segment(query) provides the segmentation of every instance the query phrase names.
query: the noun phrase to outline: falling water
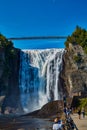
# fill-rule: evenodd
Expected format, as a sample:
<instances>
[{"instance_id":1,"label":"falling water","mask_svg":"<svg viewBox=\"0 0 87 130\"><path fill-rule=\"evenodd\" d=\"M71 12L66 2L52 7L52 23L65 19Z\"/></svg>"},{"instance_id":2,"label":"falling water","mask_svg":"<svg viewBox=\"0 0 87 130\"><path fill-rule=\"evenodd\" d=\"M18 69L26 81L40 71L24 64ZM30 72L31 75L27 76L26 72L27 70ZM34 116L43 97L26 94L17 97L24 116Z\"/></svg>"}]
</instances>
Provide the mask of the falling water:
<instances>
[{"instance_id":1,"label":"falling water","mask_svg":"<svg viewBox=\"0 0 87 130\"><path fill-rule=\"evenodd\" d=\"M45 104L50 101L55 100L61 99L60 98L60 94L58 86L58 77L60 72L62 68L62 57L64 50L65 49L48 49L44 50L22 50L20 54L20 64L19 81L20 93L21 101L24 111L29 112L33 111L40 108Z\"/></svg>"}]
</instances>

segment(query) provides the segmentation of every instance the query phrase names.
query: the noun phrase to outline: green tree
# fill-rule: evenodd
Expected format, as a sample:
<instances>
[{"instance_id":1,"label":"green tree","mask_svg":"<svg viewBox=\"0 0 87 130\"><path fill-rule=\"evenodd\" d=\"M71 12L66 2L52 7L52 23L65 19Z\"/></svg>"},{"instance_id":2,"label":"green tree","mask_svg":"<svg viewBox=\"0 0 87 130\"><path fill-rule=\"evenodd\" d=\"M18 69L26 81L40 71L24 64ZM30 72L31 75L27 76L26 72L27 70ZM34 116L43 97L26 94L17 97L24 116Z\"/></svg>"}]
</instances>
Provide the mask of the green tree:
<instances>
[{"instance_id":1,"label":"green tree","mask_svg":"<svg viewBox=\"0 0 87 130\"><path fill-rule=\"evenodd\" d=\"M72 35L67 37L67 39L65 43L66 48L68 48L69 47L69 43L75 44L79 44L81 47L82 45L82 47L86 54L87 52L87 31L86 30L81 28L82 27L77 26L75 30L72 34Z\"/></svg>"},{"instance_id":2,"label":"green tree","mask_svg":"<svg viewBox=\"0 0 87 130\"><path fill-rule=\"evenodd\" d=\"M80 108L82 108L83 106L83 108L87 107L87 98L84 98L80 99Z\"/></svg>"}]
</instances>

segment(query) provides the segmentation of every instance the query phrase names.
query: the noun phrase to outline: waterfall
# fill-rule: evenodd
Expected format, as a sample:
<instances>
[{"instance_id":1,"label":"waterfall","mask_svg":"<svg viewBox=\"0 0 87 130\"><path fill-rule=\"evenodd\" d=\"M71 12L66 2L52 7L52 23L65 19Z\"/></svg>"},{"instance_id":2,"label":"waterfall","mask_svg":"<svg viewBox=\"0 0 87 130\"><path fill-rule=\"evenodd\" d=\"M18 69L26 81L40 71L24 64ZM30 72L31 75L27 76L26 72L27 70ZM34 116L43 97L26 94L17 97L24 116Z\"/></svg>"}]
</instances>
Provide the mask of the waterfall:
<instances>
[{"instance_id":1,"label":"waterfall","mask_svg":"<svg viewBox=\"0 0 87 130\"><path fill-rule=\"evenodd\" d=\"M64 50L65 49L47 49L43 50L21 50L20 55L20 65L19 78L20 96L21 101L23 108L25 112L30 112L39 109L45 104L50 101L55 100L61 99L60 98L60 94L58 86L58 77L60 72L62 68L62 57Z\"/></svg>"}]
</instances>

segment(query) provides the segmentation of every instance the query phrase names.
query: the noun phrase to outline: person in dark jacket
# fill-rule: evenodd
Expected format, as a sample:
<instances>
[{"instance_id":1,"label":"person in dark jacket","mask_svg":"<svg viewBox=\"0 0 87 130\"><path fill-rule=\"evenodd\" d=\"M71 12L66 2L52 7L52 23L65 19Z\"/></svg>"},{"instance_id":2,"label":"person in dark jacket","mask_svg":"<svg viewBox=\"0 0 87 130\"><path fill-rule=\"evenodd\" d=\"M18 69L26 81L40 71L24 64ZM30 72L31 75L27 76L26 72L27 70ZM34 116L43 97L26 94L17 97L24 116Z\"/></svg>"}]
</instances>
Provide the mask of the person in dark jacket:
<instances>
[{"instance_id":1,"label":"person in dark jacket","mask_svg":"<svg viewBox=\"0 0 87 130\"><path fill-rule=\"evenodd\" d=\"M82 112L83 118L85 118L85 109L83 107Z\"/></svg>"},{"instance_id":2,"label":"person in dark jacket","mask_svg":"<svg viewBox=\"0 0 87 130\"><path fill-rule=\"evenodd\" d=\"M78 112L79 118L80 120L81 118L81 110L80 108Z\"/></svg>"}]
</instances>

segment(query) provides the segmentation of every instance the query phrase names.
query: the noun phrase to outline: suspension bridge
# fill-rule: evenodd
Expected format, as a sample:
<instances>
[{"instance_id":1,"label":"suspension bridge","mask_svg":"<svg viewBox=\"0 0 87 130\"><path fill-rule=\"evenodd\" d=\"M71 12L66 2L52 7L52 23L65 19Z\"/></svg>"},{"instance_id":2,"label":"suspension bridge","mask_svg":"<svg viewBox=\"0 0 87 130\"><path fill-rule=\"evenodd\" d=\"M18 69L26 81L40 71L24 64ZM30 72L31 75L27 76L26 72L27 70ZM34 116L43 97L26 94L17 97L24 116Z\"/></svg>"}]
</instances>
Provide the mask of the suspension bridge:
<instances>
[{"instance_id":1,"label":"suspension bridge","mask_svg":"<svg viewBox=\"0 0 87 130\"><path fill-rule=\"evenodd\" d=\"M66 36L31 36L27 37L12 37L7 39L12 41L15 40L51 40L55 39L53 40L66 39L68 37Z\"/></svg>"}]
</instances>

